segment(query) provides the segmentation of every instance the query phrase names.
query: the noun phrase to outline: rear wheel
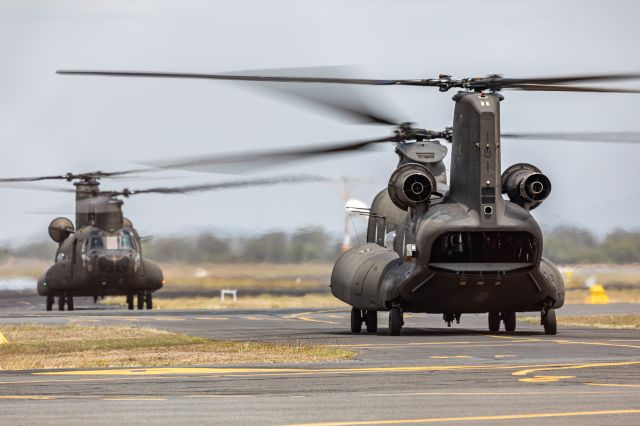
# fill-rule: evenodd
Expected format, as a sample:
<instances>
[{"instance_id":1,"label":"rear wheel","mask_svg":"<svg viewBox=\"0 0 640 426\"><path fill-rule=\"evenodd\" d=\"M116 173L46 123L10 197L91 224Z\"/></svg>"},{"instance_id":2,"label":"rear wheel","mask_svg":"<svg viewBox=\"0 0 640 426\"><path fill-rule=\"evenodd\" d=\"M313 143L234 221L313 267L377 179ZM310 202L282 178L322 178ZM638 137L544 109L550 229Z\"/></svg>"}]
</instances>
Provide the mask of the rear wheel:
<instances>
[{"instance_id":1,"label":"rear wheel","mask_svg":"<svg viewBox=\"0 0 640 426\"><path fill-rule=\"evenodd\" d=\"M152 309L153 307L153 300L152 293L147 291L145 300L146 304L146 309Z\"/></svg>"},{"instance_id":2,"label":"rear wheel","mask_svg":"<svg viewBox=\"0 0 640 426\"><path fill-rule=\"evenodd\" d=\"M51 312L54 304L54 297L52 296L47 296L46 303L46 310Z\"/></svg>"},{"instance_id":3,"label":"rear wheel","mask_svg":"<svg viewBox=\"0 0 640 426\"><path fill-rule=\"evenodd\" d=\"M360 333L361 331L363 318L362 317L362 310L356 308L352 308L351 313L351 332L354 333Z\"/></svg>"},{"instance_id":4,"label":"rear wheel","mask_svg":"<svg viewBox=\"0 0 640 426\"><path fill-rule=\"evenodd\" d=\"M58 310L60 311L64 311L65 303L65 296L61 295L58 298Z\"/></svg>"},{"instance_id":5,"label":"rear wheel","mask_svg":"<svg viewBox=\"0 0 640 426\"><path fill-rule=\"evenodd\" d=\"M377 311L371 311L367 310L365 314L365 320L367 332L372 333L377 333L378 319Z\"/></svg>"},{"instance_id":6,"label":"rear wheel","mask_svg":"<svg viewBox=\"0 0 640 426\"><path fill-rule=\"evenodd\" d=\"M133 310L134 308L134 296L132 295L127 295L126 298L127 307L129 310Z\"/></svg>"},{"instance_id":7,"label":"rear wheel","mask_svg":"<svg viewBox=\"0 0 640 426\"><path fill-rule=\"evenodd\" d=\"M500 313L498 312L489 312L488 317L488 323L489 331L494 333L499 331L500 327L500 320L501 322Z\"/></svg>"},{"instance_id":8,"label":"rear wheel","mask_svg":"<svg viewBox=\"0 0 640 426\"><path fill-rule=\"evenodd\" d=\"M557 335L557 327L556 314L554 309L549 309L544 317L543 322L545 333L547 335Z\"/></svg>"},{"instance_id":9,"label":"rear wheel","mask_svg":"<svg viewBox=\"0 0 640 426\"><path fill-rule=\"evenodd\" d=\"M72 296L67 296L67 301L66 299L67 306L67 310L69 311L73 311L74 309L74 301Z\"/></svg>"},{"instance_id":10,"label":"rear wheel","mask_svg":"<svg viewBox=\"0 0 640 426\"><path fill-rule=\"evenodd\" d=\"M516 329L516 313L514 312L504 312L500 315L502 315L502 319L504 323L506 333L507 332L514 332Z\"/></svg>"},{"instance_id":11,"label":"rear wheel","mask_svg":"<svg viewBox=\"0 0 640 426\"><path fill-rule=\"evenodd\" d=\"M398 305L391 308L389 315L389 331L390 335L395 336L399 335L401 331L402 327L404 323L403 320L403 314L401 309Z\"/></svg>"}]
</instances>

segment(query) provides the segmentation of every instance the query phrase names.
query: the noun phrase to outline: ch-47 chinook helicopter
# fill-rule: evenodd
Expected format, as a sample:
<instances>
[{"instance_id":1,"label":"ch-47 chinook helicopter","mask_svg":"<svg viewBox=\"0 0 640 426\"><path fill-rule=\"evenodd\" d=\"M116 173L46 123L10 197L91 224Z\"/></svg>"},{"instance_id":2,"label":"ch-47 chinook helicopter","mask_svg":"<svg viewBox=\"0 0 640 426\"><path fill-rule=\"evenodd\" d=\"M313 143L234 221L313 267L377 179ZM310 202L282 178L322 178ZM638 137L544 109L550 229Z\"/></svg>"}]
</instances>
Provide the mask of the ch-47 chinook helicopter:
<instances>
[{"instance_id":1,"label":"ch-47 chinook helicopter","mask_svg":"<svg viewBox=\"0 0 640 426\"><path fill-rule=\"evenodd\" d=\"M65 180L74 183L75 189L35 186L30 189L75 193L75 227L72 221L64 217L55 218L48 227L49 236L58 244L54 262L37 282L38 294L46 297L46 310L51 311L57 296L59 311L74 309L74 297L93 297L95 301L102 296L126 296L128 309L134 309L134 297L137 297L137 309L152 309L154 292L162 288L164 281L162 271L156 263L143 257L141 238L130 220L122 215L123 200L117 198L145 194L184 194L196 192L325 180L308 175L277 176L233 181L197 184L186 186L147 188L140 190L100 191L100 179L149 171L149 169L115 172L96 172L50 176L11 178L0 179L0 183L30 182L48 180Z\"/></svg>"},{"instance_id":2,"label":"ch-47 chinook helicopter","mask_svg":"<svg viewBox=\"0 0 640 426\"><path fill-rule=\"evenodd\" d=\"M352 306L351 331L358 334L364 322L369 333L377 330L377 311L389 311L389 330L391 335L400 335L404 312L439 313L449 325L465 313L487 313L490 332L498 332L502 321L507 332L516 329L516 312L540 312L545 334L557 334L555 309L563 306L565 293L562 277L555 265L542 257L543 237L540 227L530 212L550 196L551 182L536 166L524 163L512 165L502 172L501 157L502 139L548 139L582 141L639 142L640 134L636 132L578 133L500 133L500 106L503 89L531 91L613 93L640 93L637 89L575 85L579 83L640 79L640 74L589 75L533 78L504 78L498 75L476 78L455 79L445 74L433 79L390 80L334 77L278 76L274 72L214 74L110 71L58 71L63 74L133 77L186 78L276 83L293 83L284 88L285 93L316 102L362 121L397 126L393 136L336 145L192 160L159 165L169 168L214 170L220 164L265 162L270 164L362 149L381 142L394 142L400 160L385 189L376 196L371 206L367 243L356 246L341 255L334 267L331 279L331 290L336 297ZM322 91L320 96L299 90L304 83L328 84L346 91L345 85L365 85L382 86L399 85L437 87L441 92L456 88L453 126L442 131L420 129L377 113L368 105L350 100L345 104ZM450 183L447 189L444 159L448 149L438 141L444 140L452 144ZM391 232L397 233L390 247L385 246L385 238Z\"/></svg>"}]
</instances>

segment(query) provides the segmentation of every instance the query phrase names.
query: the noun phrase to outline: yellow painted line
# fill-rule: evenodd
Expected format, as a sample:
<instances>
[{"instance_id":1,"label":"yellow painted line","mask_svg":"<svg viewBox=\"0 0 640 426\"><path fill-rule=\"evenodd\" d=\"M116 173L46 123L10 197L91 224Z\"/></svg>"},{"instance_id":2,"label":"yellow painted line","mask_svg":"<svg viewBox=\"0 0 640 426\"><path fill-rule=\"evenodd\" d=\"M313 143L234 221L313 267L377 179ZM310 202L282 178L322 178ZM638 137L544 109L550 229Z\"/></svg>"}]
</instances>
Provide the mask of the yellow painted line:
<instances>
[{"instance_id":1,"label":"yellow painted line","mask_svg":"<svg viewBox=\"0 0 640 426\"><path fill-rule=\"evenodd\" d=\"M565 417L592 416L618 415L627 414L640 414L640 409L628 409L626 410L605 410L593 411L571 412L537 413L502 415L478 416L458 417L425 418L415 419L373 420L312 423L289 425L290 426L336 426L359 425L401 424L421 423L456 422L485 421L515 420L524 419L558 418Z\"/></svg>"},{"instance_id":2,"label":"yellow painted line","mask_svg":"<svg viewBox=\"0 0 640 426\"><path fill-rule=\"evenodd\" d=\"M242 319L247 320L256 321L260 321L265 320L270 318L265 317L249 316L243 316Z\"/></svg>"},{"instance_id":3,"label":"yellow painted line","mask_svg":"<svg viewBox=\"0 0 640 426\"><path fill-rule=\"evenodd\" d=\"M431 356L428 358L435 359L465 359L472 358L471 356L463 355L456 355L448 356L445 355L441 356Z\"/></svg>"},{"instance_id":4,"label":"yellow painted line","mask_svg":"<svg viewBox=\"0 0 640 426\"><path fill-rule=\"evenodd\" d=\"M48 400L57 399L55 398L50 396L40 395L0 395L0 400Z\"/></svg>"},{"instance_id":5,"label":"yellow painted line","mask_svg":"<svg viewBox=\"0 0 640 426\"><path fill-rule=\"evenodd\" d=\"M103 400L108 401L165 401L166 399L167 398L147 397L115 397L111 398L103 398Z\"/></svg>"},{"instance_id":6,"label":"yellow painted line","mask_svg":"<svg viewBox=\"0 0 640 426\"><path fill-rule=\"evenodd\" d=\"M587 383L585 384L591 386L609 387L613 387L632 388L640 388L640 384L616 384L596 383Z\"/></svg>"},{"instance_id":7,"label":"yellow painted line","mask_svg":"<svg viewBox=\"0 0 640 426\"><path fill-rule=\"evenodd\" d=\"M320 320L315 319L304 316L298 316L300 317L296 317L296 319L304 321L317 323L334 324L338 324L338 323L330 321L326 321Z\"/></svg>"},{"instance_id":8,"label":"yellow painted line","mask_svg":"<svg viewBox=\"0 0 640 426\"><path fill-rule=\"evenodd\" d=\"M201 320L227 320L230 318L226 317L197 317L194 319Z\"/></svg>"},{"instance_id":9,"label":"yellow painted line","mask_svg":"<svg viewBox=\"0 0 640 426\"><path fill-rule=\"evenodd\" d=\"M421 392L399 393L384 393L364 394L367 396L445 396L525 396L548 395L599 395L622 394L626 392L618 391L572 391L564 392L542 391L527 391L523 392Z\"/></svg>"},{"instance_id":10,"label":"yellow painted line","mask_svg":"<svg viewBox=\"0 0 640 426\"><path fill-rule=\"evenodd\" d=\"M589 363L569 365L559 366L540 367L536 367L529 369L525 369L514 372L512 375L517 376L524 376L536 372L547 371L566 370L583 369L590 368L613 367L636 365L640 365L640 361L630 361L626 362L597 363Z\"/></svg>"},{"instance_id":11,"label":"yellow painted line","mask_svg":"<svg viewBox=\"0 0 640 426\"><path fill-rule=\"evenodd\" d=\"M496 354L494 357L494 358L499 359L508 358L517 357L517 355L501 354Z\"/></svg>"},{"instance_id":12,"label":"yellow painted line","mask_svg":"<svg viewBox=\"0 0 640 426\"><path fill-rule=\"evenodd\" d=\"M9 343L7 338L0 332L0 345L4 344L8 344Z\"/></svg>"},{"instance_id":13,"label":"yellow painted line","mask_svg":"<svg viewBox=\"0 0 640 426\"><path fill-rule=\"evenodd\" d=\"M531 377L519 379L520 382L537 383L553 383L561 381L559 380L570 379L574 378L577 376L535 376Z\"/></svg>"},{"instance_id":14,"label":"yellow painted line","mask_svg":"<svg viewBox=\"0 0 640 426\"><path fill-rule=\"evenodd\" d=\"M184 321L185 319L186 318L167 316L154 316L156 317L151 317L148 319L152 319L158 321Z\"/></svg>"},{"instance_id":15,"label":"yellow painted line","mask_svg":"<svg viewBox=\"0 0 640 426\"><path fill-rule=\"evenodd\" d=\"M636 345L617 344L613 343L597 342L573 341L574 340L553 340L553 342L560 344L564 344L587 345L599 346L616 347L629 348L636 349L640 349L640 346Z\"/></svg>"},{"instance_id":16,"label":"yellow painted line","mask_svg":"<svg viewBox=\"0 0 640 426\"><path fill-rule=\"evenodd\" d=\"M255 396L253 395L246 395L242 394L236 395L231 394L227 395L221 394L199 394L201 395L195 394L197 395L187 395L186 398L251 398Z\"/></svg>"}]
</instances>

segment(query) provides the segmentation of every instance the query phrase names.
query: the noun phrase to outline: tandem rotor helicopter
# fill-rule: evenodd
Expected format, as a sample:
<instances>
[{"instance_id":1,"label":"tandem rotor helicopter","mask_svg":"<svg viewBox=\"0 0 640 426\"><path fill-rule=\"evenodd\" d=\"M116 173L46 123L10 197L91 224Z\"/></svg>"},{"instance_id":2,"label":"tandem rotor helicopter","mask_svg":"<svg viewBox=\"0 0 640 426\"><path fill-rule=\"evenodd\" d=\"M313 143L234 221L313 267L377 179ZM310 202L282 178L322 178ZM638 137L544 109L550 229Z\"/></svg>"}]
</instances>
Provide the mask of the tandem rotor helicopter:
<instances>
[{"instance_id":1,"label":"tandem rotor helicopter","mask_svg":"<svg viewBox=\"0 0 640 426\"><path fill-rule=\"evenodd\" d=\"M75 225L69 218L61 217L53 219L48 228L49 235L58 245L54 264L37 280L37 294L46 297L46 310L51 311L57 297L59 310L74 310L74 297L93 297L95 303L100 296L125 296L128 309L134 309L134 298L137 297L137 309L153 309L153 292L162 288L165 282L160 266L143 256L142 239L130 220L123 216L122 207L124 202L119 198L145 194L185 194L197 192L282 184L321 181L325 179L308 175L279 176L181 186L148 188L139 190L106 191L100 190L100 179L118 177L150 171L150 168L112 172L95 172L33 177L7 178L0 179L0 183L32 182L50 180L62 180L74 183L75 189L35 186L26 189L71 193L75 193Z\"/></svg>"},{"instance_id":2,"label":"tandem rotor helicopter","mask_svg":"<svg viewBox=\"0 0 640 426\"><path fill-rule=\"evenodd\" d=\"M502 139L550 139L576 141L639 142L640 134L632 132L586 133L500 133L500 106L503 90L608 93L640 93L637 89L585 86L580 83L607 82L640 79L640 73L521 78L505 78L499 75L485 77L456 79L446 74L432 79L377 79L273 75L279 70L269 72L214 74L75 70L57 72L69 75L202 79L291 84L269 87L333 109L359 121L396 126L391 136L336 145L186 160L155 165L165 168L211 170L230 164L273 164L365 149L378 143L395 142L399 162L386 187L374 198L369 214L367 241L343 253L334 265L330 284L333 295L351 306L351 331L359 334L364 323L368 332L376 332L378 325L378 311L389 311L389 331L392 336L400 334L405 312L442 314L448 326L466 313L488 313L488 329L497 333L502 322L506 331L513 332L516 327L516 312L539 312L545 334L557 334L556 309L564 305L565 291L561 274L553 263L542 257L543 237L540 227L531 214L551 193L551 182L536 166L524 163L512 165L502 172L501 157ZM308 83L332 85L345 94L348 85L435 87L442 93L456 88L453 126L440 131L425 130L375 112L371 106L360 102L342 101L324 89L320 96L300 90ZM450 182L448 187L444 159L448 150L441 140L452 144ZM385 247L385 237L395 231L393 243Z\"/></svg>"}]
</instances>

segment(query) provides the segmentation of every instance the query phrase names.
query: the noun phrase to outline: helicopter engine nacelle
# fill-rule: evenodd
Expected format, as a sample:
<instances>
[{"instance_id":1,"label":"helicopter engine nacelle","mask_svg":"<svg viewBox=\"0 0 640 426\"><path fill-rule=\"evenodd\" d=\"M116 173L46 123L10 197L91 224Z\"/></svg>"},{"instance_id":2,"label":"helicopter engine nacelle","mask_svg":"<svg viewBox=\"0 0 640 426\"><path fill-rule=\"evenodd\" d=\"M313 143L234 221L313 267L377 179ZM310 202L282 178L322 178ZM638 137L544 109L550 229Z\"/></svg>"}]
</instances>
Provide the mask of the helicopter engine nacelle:
<instances>
[{"instance_id":1,"label":"helicopter engine nacelle","mask_svg":"<svg viewBox=\"0 0 640 426\"><path fill-rule=\"evenodd\" d=\"M415 207L424 203L428 203L430 196L436 189L436 179L428 168L420 164L414 163L407 163L398 167L393 173L390 178L388 186L388 192L391 199L396 206L401 209L406 211L410 207Z\"/></svg>"},{"instance_id":2,"label":"helicopter engine nacelle","mask_svg":"<svg viewBox=\"0 0 640 426\"><path fill-rule=\"evenodd\" d=\"M76 232L73 223L67 218L62 217L58 217L52 221L49 225L48 230L49 235L54 241L58 243L62 243L71 233Z\"/></svg>"},{"instance_id":3,"label":"helicopter engine nacelle","mask_svg":"<svg viewBox=\"0 0 640 426\"><path fill-rule=\"evenodd\" d=\"M502 193L506 193L511 201L529 210L533 209L540 205L549 195L551 191L551 183L547 176L541 173L539 169L531 164L523 163L518 163L508 168L502 175Z\"/></svg>"}]
</instances>

